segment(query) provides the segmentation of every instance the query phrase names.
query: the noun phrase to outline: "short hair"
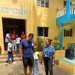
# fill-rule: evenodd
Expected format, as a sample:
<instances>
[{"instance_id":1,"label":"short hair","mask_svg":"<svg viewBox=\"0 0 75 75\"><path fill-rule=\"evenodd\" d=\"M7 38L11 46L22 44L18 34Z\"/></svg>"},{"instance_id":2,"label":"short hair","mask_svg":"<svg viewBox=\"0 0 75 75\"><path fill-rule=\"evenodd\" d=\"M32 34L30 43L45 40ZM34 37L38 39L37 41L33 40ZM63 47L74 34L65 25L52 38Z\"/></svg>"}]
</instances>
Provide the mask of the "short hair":
<instances>
[{"instance_id":1,"label":"short hair","mask_svg":"<svg viewBox=\"0 0 75 75\"><path fill-rule=\"evenodd\" d=\"M34 37L34 34L33 33L29 33L28 37Z\"/></svg>"},{"instance_id":2,"label":"short hair","mask_svg":"<svg viewBox=\"0 0 75 75\"><path fill-rule=\"evenodd\" d=\"M50 44L51 44L52 40L53 39L47 39Z\"/></svg>"}]
</instances>

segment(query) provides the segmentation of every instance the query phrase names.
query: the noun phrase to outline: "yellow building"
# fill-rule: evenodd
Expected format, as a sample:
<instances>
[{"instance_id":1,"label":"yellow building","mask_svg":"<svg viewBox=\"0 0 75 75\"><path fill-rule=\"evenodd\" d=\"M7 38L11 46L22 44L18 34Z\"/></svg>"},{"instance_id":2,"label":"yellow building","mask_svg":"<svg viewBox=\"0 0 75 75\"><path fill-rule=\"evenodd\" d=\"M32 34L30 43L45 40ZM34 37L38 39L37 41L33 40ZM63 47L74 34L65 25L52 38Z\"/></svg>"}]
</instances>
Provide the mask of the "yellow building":
<instances>
[{"instance_id":1,"label":"yellow building","mask_svg":"<svg viewBox=\"0 0 75 75\"><path fill-rule=\"evenodd\" d=\"M59 31L59 27L60 26L56 25L56 19L58 15L59 17L59 14L57 14L58 9L60 9L64 7L64 0L0 0L0 45L2 48L2 53L4 53L4 47L5 37L6 33L15 29L19 35L20 34L21 34L22 31L25 31L26 35L30 34L28 33L34 33L34 37L35 35L34 39L36 40L37 36L41 36L42 37L54 39L54 37L58 35ZM63 42L64 46L66 46L65 42L64 44ZM63 39L66 40L66 38Z\"/></svg>"}]
</instances>

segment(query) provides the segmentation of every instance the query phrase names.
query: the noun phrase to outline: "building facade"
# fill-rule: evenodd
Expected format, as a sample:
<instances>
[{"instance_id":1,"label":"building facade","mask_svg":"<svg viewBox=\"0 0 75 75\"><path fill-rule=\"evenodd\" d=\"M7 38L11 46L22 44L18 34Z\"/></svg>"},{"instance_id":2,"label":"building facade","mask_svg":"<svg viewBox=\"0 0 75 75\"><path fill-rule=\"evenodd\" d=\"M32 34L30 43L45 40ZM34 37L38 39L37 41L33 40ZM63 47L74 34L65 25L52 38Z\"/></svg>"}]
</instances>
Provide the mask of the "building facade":
<instances>
[{"instance_id":1,"label":"building facade","mask_svg":"<svg viewBox=\"0 0 75 75\"><path fill-rule=\"evenodd\" d=\"M59 31L59 27L60 28L62 27L62 23L59 22L61 21L60 18L59 12L57 12L59 9L64 8L64 4L67 5L64 2L64 0L7 0L9 1L5 0L0 0L0 45L2 48L2 53L4 53L5 37L6 33L10 31L13 31L15 29L19 35L20 34L21 34L22 31L25 31L26 35L30 34L28 33L33 33L35 37L34 38L35 41L38 35L39 36L41 37L54 39L54 37L58 35ZM68 40L67 42L68 38L70 41L68 42L72 42L74 41L74 37L72 41L69 39L72 37L66 37L65 39L65 36L64 38L61 33L60 40L61 43L60 48L61 46L61 45L67 46ZM62 45L62 38L63 37L63 38L63 40L65 40ZM67 0L65 1L69 2L67 4L71 1ZM66 8L67 12L71 10L67 10ZM73 1L74 3L74 0ZM62 19L63 21L63 18Z\"/></svg>"}]
</instances>

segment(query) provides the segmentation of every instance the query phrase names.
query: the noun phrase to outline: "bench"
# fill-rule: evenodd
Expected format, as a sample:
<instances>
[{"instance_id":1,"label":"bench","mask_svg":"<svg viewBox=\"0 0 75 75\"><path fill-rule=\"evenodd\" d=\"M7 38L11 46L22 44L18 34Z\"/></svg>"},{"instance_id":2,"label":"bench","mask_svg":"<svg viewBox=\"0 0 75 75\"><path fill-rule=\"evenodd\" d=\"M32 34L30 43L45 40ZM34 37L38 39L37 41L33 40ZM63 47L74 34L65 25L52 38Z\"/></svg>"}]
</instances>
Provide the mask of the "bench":
<instances>
[{"instance_id":1,"label":"bench","mask_svg":"<svg viewBox=\"0 0 75 75\"><path fill-rule=\"evenodd\" d=\"M75 74L75 60L71 60L66 58L63 58L59 60L59 67L73 74Z\"/></svg>"}]
</instances>

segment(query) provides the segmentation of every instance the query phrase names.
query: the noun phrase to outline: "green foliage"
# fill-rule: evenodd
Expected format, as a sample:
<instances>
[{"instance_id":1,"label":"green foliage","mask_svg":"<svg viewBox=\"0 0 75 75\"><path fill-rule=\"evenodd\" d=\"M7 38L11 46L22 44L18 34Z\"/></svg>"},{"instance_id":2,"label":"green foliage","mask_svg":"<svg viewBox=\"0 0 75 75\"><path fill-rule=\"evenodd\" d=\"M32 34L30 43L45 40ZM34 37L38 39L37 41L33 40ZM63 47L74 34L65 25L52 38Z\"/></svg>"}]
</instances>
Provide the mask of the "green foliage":
<instances>
[{"instance_id":1,"label":"green foliage","mask_svg":"<svg viewBox=\"0 0 75 75\"><path fill-rule=\"evenodd\" d=\"M59 44L59 37L55 36L54 39L53 45L57 51L59 48L60 50L59 46L60 42Z\"/></svg>"},{"instance_id":2,"label":"green foliage","mask_svg":"<svg viewBox=\"0 0 75 75\"><path fill-rule=\"evenodd\" d=\"M59 48L60 50L59 46L60 42L59 44L59 38L61 33L62 35L64 30L69 31L72 27L73 29L73 27L75 24L75 23L71 24L70 24L66 26L63 26L59 31L59 33L56 37L55 35L53 45L57 51ZM65 47L62 48L65 49Z\"/></svg>"},{"instance_id":3,"label":"green foliage","mask_svg":"<svg viewBox=\"0 0 75 75\"><path fill-rule=\"evenodd\" d=\"M37 51L43 51L44 42L42 38L37 38L37 42L36 43L37 47Z\"/></svg>"}]
</instances>

